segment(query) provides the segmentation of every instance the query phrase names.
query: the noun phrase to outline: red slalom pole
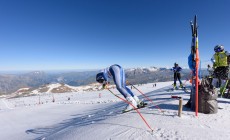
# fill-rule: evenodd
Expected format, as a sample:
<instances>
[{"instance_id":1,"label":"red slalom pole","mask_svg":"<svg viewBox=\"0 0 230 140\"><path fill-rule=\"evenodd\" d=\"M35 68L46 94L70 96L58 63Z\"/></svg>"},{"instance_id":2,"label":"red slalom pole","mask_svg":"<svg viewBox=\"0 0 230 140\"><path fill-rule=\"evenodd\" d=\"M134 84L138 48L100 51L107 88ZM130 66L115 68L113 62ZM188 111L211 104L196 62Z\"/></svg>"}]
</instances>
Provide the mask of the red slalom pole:
<instances>
[{"instance_id":1,"label":"red slalom pole","mask_svg":"<svg viewBox=\"0 0 230 140\"><path fill-rule=\"evenodd\" d=\"M198 115L198 95L199 97L198 92L198 86L199 82L198 84L199 79L198 74L199 61L199 57L198 44L198 40L196 43L196 48L197 46L196 51L196 60L195 58L196 62L196 81L195 81L196 83L195 87L196 85L195 89L196 87L196 113L195 113L197 117Z\"/></svg>"},{"instance_id":2,"label":"red slalom pole","mask_svg":"<svg viewBox=\"0 0 230 140\"><path fill-rule=\"evenodd\" d=\"M132 84L127 81L128 83L138 91L148 100L155 106L163 113L163 112L160 108L159 106L155 105L151 99L149 98L142 92Z\"/></svg>"},{"instance_id":3,"label":"red slalom pole","mask_svg":"<svg viewBox=\"0 0 230 140\"><path fill-rule=\"evenodd\" d=\"M190 22L192 31L192 39L191 54L192 54L194 58L193 59L195 62L195 74L192 75L195 76L195 79L192 80L194 80L192 86L194 86L193 84L195 83L195 116L198 116L198 86L199 82L198 75L199 61L200 61L199 57L198 42L198 28L197 21L197 17L195 14L194 20Z\"/></svg>"},{"instance_id":4,"label":"red slalom pole","mask_svg":"<svg viewBox=\"0 0 230 140\"><path fill-rule=\"evenodd\" d=\"M196 30L195 35L195 57L196 55L195 60L196 67L195 68L196 74L195 85L196 93L196 97L195 100L196 98L195 104L196 102L195 115L198 116L198 95L199 97L198 92L198 87L199 81L198 83L199 79L198 75L199 61L200 61L199 57L198 42L198 31L197 27L198 29L197 24L197 17L196 14L194 20L195 24L194 22L195 26L195 32Z\"/></svg>"},{"instance_id":5,"label":"red slalom pole","mask_svg":"<svg viewBox=\"0 0 230 140\"><path fill-rule=\"evenodd\" d=\"M145 119L141 114L138 109L139 108L135 108L131 103L124 99L115 94L109 89L107 88L113 95L125 102L132 106L135 111L139 114L142 119L151 131L152 133L153 131L153 130L150 126Z\"/></svg>"}]
</instances>

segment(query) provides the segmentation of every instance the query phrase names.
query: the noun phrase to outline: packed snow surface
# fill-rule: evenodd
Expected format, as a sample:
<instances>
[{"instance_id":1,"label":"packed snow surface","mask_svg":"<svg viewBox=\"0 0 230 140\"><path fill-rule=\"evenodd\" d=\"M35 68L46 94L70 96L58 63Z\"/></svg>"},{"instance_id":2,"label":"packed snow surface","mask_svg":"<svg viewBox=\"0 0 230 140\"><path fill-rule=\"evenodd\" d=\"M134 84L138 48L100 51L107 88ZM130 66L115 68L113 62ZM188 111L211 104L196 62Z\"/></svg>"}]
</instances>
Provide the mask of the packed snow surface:
<instances>
[{"instance_id":1,"label":"packed snow surface","mask_svg":"<svg viewBox=\"0 0 230 140\"><path fill-rule=\"evenodd\" d=\"M133 88L132 91L142 99L148 103L148 107L139 110L153 131L152 133L135 110L127 113L122 114L121 111L127 105L125 103L113 95L108 90L98 91L61 93L42 93L27 97L13 98L10 99L5 97L0 97L0 139L11 140L19 139L28 140L32 139L55 140L135 140L150 140L154 139L161 140L169 139L184 140L192 140L196 139L201 140L225 140L230 138L230 123L229 119L230 113L230 100L228 99L218 98L218 105L223 109L219 109L217 114L205 114L199 113L197 118L194 112L187 108L183 108L182 116L178 118L178 108L179 100L171 98L171 95L179 96L183 97L183 104L185 104L189 98L189 93L187 93L182 90L177 90L173 91L169 90L172 86L172 82L160 82L158 83L153 83L142 85L135 85L137 88L153 101L153 103L145 99L137 90ZM116 89L112 89L113 92L119 96L122 97Z\"/></svg>"}]
</instances>

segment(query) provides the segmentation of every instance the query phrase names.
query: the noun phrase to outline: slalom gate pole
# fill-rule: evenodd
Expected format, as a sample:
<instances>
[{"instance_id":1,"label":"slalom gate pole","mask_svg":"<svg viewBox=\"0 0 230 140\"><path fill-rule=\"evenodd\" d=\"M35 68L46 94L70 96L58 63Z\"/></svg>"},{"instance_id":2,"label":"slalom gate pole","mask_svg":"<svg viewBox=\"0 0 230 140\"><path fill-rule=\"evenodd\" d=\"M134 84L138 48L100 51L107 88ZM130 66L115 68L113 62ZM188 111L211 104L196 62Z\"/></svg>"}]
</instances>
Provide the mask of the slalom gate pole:
<instances>
[{"instance_id":1,"label":"slalom gate pole","mask_svg":"<svg viewBox=\"0 0 230 140\"><path fill-rule=\"evenodd\" d=\"M153 131L153 130L150 126L145 119L141 114L138 109L139 108L135 108L131 103L124 99L115 94L108 88L106 89L109 91L115 96L125 102L132 106L134 110L138 113L147 126L151 131L152 133Z\"/></svg>"},{"instance_id":2,"label":"slalom gate pole","mask_svg":"<svg viewBox=\"0 0 230 140\"><path fill-rule=\"evenodd\" d=\"M198 87L199 81L198 83L199 79L198 73L199 71L199 60L200 62L199 56L198 43L198 39L197 30L196 33L196 39L195 37L196 40L195 41L196 55L195 61L196 65L196 116L198 116L198 95L199 97L198 92ZM195 16L195 20L196 22L196 18Z\"/></svg>"},{"instance_id":3,"label":"slalom gate pole","mask_svg":"<svg viewBox=\"0 0 230 140\"><path fill-rule=\"evenodd\" d=\"M199 79L198 74L199 58L198 44L198 42L196 42L197 46L196 53L196 113L195 113L197 117L198 115L198 86L199 82L198 84Z\"/></svg>"},{"instance_id":4,"label":"slalom gate pole","mask_svg":"<svg viewBox=\"0 0 230 140\"><path fill-rule=\"evenodd\" d=\"M139 92L148 100L156 107L163 113L163 112L160 108L159 106L155 105L151 99L149 98L142 92L132 84L127 81L128 83L129 84L133 87Z\"/></svg>"}]
</instances>

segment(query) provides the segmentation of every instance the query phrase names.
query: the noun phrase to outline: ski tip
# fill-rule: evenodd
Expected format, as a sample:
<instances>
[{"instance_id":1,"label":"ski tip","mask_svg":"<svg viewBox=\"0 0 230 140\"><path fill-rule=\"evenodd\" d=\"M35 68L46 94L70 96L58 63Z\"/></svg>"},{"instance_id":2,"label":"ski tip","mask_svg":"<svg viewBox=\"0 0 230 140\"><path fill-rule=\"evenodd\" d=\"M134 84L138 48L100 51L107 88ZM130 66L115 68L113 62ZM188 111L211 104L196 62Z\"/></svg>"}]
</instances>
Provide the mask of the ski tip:
<instances>
[{"instance_id":1,"label":"ski tip","mask_svg":"<svg viewBox=\"0 0 230 140\"><path fill-rule=\"evenodd\" d=\"M125 113L129 112L133 110L135 109L133 109L131 110L122 110L122 114Z\"/></svg>"},{"instance_id":2,"label":"ski tip","mask_svg":"<svg viewBox=\"0 0 230 140\"><path fill-rule=\"evenodd\" d=\"M129 111L124 111L124 110L121 112L122 114L127 112Z\"/></svg>"}]
</instances>

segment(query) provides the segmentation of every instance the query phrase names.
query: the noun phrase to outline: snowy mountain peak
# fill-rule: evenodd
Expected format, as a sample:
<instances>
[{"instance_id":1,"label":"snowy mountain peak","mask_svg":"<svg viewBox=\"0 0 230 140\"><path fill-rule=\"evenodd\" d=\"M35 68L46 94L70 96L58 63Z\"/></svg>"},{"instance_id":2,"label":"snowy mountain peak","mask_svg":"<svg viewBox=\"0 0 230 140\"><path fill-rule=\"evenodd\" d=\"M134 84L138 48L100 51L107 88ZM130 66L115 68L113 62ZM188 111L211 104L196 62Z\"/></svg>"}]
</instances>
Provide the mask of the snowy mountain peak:
<instances>
[{"instance_id":1,"label":"snowy mountain peak","mask_svg":"<svg viewBox=\"0 0 230 140\"><path fill-rule=\"evenodd\" d=\"M153 67L147 67L149 68L145 67L140 68L142 67L134 68L127 69L128 72L141 73L145 73L158 71L159 69L157 67L151 66Z\"/></svg>"}]
</instances>

